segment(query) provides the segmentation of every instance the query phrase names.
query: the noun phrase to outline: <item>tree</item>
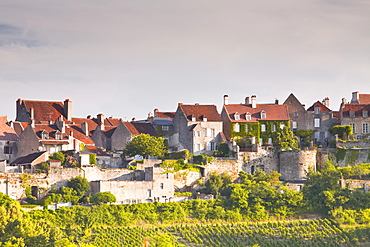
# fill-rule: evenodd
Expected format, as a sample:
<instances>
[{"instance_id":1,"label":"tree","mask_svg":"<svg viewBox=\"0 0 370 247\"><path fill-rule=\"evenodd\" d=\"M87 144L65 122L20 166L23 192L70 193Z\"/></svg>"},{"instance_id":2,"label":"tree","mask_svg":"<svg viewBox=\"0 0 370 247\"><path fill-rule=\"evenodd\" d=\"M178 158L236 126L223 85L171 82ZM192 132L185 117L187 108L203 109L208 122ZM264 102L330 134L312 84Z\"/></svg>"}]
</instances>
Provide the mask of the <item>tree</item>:
<instances>
[{"instance_id":1,"label":"tree","mask_svg":"<svg viewBox=\"0 0 370 247\"><path fill-rule=\"evenodd\" d=\"M278 143L277 144L284 150L297 150L298 148L298 138L295 136L294 135L292 131L291 132L288 126L285 126L282 131L277 133L277 139Z\"/></svg>"},{"instance_id":2,"label":"tree","mask_svg":"<svg viewBox=\"0 0 370 247\"><path fill-rule=\"evenodd\" d=\"M65 160L65 155L61 152L55 152L51 157L50 155L49 159L54 160L61 160L59 161L63 164Z\"/></svg>"},{"instance_id":3,"label":"tree","mask_svg":"<svg viewBox=\"0 0 370 247\"><path fill-rule=\"evenodd\" d=\"M72 178L69 182L68 180L67 186L74 189L76 191L77 195L81 197L89 190L90 190L90 186L88 180L85 178L80 176L76 176L78 177Z\"/></svg>"},{"instance_id":4,"label":"tree","mask_svg":"<svg viewBox=\"0 0 370 247\"><path fill-rule=\"evenodd\" d=\"M149 134L142 134L140 135L134 136L134 137L131 141L126 144L125 153L128 156L132 157L136 155L140 155L146 158L149 156L162 157L167 151L164 141L165 140L161 137L150 136Z\"/></svg>"},{"instance_id":5,"label":"tree","mask_svg":"<svg viewBox=\"0 0 370 247\"><path fill-rule=\"evenodd\" d=\"M94 203L111 203L116 202L116 197L110 192L98 192L98 193L92 196L91 198L91 202Z\"/></svg>"}]
</instances>

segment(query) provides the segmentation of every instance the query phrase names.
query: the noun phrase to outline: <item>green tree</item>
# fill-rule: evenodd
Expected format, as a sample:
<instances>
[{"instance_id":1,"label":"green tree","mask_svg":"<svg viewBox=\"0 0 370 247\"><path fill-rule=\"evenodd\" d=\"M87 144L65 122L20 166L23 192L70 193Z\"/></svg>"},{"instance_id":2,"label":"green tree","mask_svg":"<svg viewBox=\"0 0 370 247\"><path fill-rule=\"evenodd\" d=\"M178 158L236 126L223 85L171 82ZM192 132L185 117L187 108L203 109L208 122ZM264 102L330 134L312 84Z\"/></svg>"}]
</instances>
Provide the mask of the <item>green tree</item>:
<instances>
[{"instance_id":1,"label":"green tree","mask_svg":"<svg viewBox=\"0 0 370 247\"><path fill-rule=\"evenodd\" d=\"M69 182L68 180L67 186L74 189L76 191L77 195L81 197L89 190L90 190L90 186L88 180L85 178L80 176L76 176L78 177L72 178Z\"/></svg>"},{"instance_id":2,"label":"green tree","mask_svg":"<svg viewBox=\"0 0 370 247\"><path fill-rule=\"evenodd\" d=\"M146 158L149 156L162 157L166 152L167 154L167 149L163 138L161 137L150 136L149 134L139 134L141 135L134 136L132 140L126 144L125 153L128 156L132 157L136 155L140 155Z\"/></svg>"},{"instance_id":3,"label":"green tree","mask_svg":"<svg viewBox=\"0 0 370 247\"><path fill-rule=\"evenodd\" d=\"M100 192L98 193L97 193L91 197L91 202L94 203L111 203L116 202L116 197L110 192Z\"/></svg>"},{"instance_id":4,"label":"green tree","mask_svg":"<svg viewBox=\"0 0 370 247\"><path fill-rule=\"evenodd\" d=\"M49 159L54 160L60 160L62 164L64 163L65 159L65 155L61 152L55 152L51 157L50 155Z\"/></svg>"},{"instance_id":5,"label":"green tree","mask_svg":"<svg viewBox=\"0 0 370 247\"><path fill-rule=\"evenodd\" d=\"M295 136L294 135L292 131L291 132L288 126L285 126L281 132L277 132L276 134L277 144L278 145L284 150L297 150L298 148L298 138Z\"/></svg>"}]
</instances>

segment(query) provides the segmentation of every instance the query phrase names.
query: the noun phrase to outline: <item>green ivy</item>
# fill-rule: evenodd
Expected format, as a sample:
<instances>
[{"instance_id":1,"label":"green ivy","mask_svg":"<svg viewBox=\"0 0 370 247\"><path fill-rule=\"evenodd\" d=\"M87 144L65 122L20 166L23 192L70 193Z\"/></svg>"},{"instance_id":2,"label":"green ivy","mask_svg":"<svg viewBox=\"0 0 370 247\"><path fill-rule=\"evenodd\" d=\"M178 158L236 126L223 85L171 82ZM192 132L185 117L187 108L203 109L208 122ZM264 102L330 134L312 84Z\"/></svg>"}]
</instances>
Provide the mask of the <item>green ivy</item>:
<instances>
[{"instance_id":1,"label":"green ivy","mask_svg":"<svg viewBox=\"0 0 370 247\"><path fill-rule=\"evenodd\" d=\"M358 159L359 151L360 150L350 150L350 154L348 156L347 154L346 160L346 164L353 165L355 164Z\"/></svg>"},{"instance_id":2,"label":"green ivy","mask_svg":"<svg viewBox=\"0 0 370 247\"><path fill-rule=\"evenodd\" d=\"M344 160L346 153L346 149L340 148L339 147L335 153L336 161L337 163L341 161L342 160Z\"/></svg>"}]
</instances>

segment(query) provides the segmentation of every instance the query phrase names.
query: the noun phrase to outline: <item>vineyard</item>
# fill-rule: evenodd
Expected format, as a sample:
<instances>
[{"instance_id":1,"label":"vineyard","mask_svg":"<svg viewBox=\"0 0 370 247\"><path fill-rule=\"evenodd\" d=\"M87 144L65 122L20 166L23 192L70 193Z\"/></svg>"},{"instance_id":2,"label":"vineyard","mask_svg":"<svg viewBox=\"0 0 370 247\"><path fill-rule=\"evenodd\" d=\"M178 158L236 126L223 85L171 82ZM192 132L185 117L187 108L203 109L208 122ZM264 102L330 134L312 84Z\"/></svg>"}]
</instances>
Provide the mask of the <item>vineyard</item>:
<instances>
[{"instance_id":1,"label":"vineyard","mask_svg":"<svg viewBox=\"0 0 370 247\"><path fill-rule=\"evenodd\" d=\"M110 246L143 246L144 239L148 239L150 246L227 246L233 247L244 246L284 246L289 247L293 246L297 247L302 246L353 246L361 242L368 242L370 237L367 233L357 236L344 232L333 222L327 219L312 220L280 221L253 223L255 222L247 222L223 224L219 223L209 224L181 224L169 226L151 227L98 227L92 237L90 243L97 247Z\"/></svg>"}]
</instances>

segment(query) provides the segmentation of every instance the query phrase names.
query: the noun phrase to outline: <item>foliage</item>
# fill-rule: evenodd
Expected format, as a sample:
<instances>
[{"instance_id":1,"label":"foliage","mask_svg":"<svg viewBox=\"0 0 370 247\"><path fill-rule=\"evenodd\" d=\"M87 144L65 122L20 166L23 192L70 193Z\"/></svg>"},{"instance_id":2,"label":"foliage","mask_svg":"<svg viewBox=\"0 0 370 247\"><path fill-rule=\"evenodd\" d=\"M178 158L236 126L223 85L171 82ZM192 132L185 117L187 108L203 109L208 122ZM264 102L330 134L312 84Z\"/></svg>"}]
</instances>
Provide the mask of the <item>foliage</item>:
<instances>
[{"instance_id":1,"label":"foliage","mask_svg":"<svg viewBox=\"0 0 370 247\"><path fill-rule=\"evenodd\" d=\"M217 150L216 150L213 152L213 156L218 157L227 157L229 156L230 150L228 146L228 144L223 142L218 145Z\"/></svg>"},{"instance_id":2,"label":"foliage","mask_svg":"<svg viewBox=\"0 0 370 247\"><path fill-rule=\"evenodd\" d=\"M308 143L312 141L312 135L314 134L315 130L294 130L293 133L297 136L304 139L304 143L307 145Z\"/></svg>"},{"instance_id":3,"label":"foliage","mask_svg":"<svg viewBox=\"0 0 370 247\"><path fill-rule=\"evenodd\" d=\"M337 136L341 139L347 139L349 135L352 135L353 131L353 129L351 125L338 125L334 126L333 125L330 129L329 127L329 131L333 136L335 135L339 135Z\"/></svg>"},{"instance_id":4,"label":"foliage","mask_svg":"<svg viewBox=\"0 0 370 247\"><path fill-rule=\"evenodd\" d=\"M161 137L150 136L149 134L143 134L135 136L134 135L133 139L126 144L125 153L128 156L132 157L136 155L140 155L144 157L144 158L148 158L149 156L162 157L166 152L167 154L167 149L164 143L164 139Z\"/></svg>"},{"instance_id":5,"label":"foliage","mask_svg":"<svg viewBox=\"0 0 370 247\"><path fill-rule=\"evenodd\" d=\"M228 185L232 183L232 177L229 175L225 173L220 175L216 174L211 174L210 177L205 183L206 190L203 192L208 193L210 193L217 197L217 196L221 195L225 195L229 194Z\"/></svg>"},{"instance_id":6,"label":"foliage","mask_svg":"<svg viewBox=\"0 0 370 247\"><path fill-rule=\"evenodd\" d=\"M298 150L298 141L297 137L294 136L292 130L291 132L288 126L285 126L281 132L277 132L276 135L277 145L283 150Z\"/></svg>"},{"instance_id":7,"label":"foliage","mask_svg":"<svg viewBox=\"0 0 370 247\"><path fill-rule=\"evenodd\" d=\"M45 173L48 173L50 169L50 164L46 162L43 162L38 165L40 170Z\"/></svg>"},{"instance_id":8,"label":"foliage","mask_svg":"<svg viewBox=\"0 0 370 247\"><path fill-rule=\"evenodd\" d=\"M179 196L192 197L193 195L193 193L191 192L174 192L174 195Z\"/></svg>"},{"instance_id":9,"label":"foliage","mask_svg":"<svg viewBox=\"0 0 370 247\"><path fill-rule=\"evenodd\" d=\"M88 180L85 178L80 176L76 176L78 177L72 178L69 182L68 180L67 186L75 190L78 196L82 197L89 189L90 191L90 186Z\"/></svg>"},{"instance_id":10,"label":"foliage","mask_svg":"<svg viewBox=\"0 0 370 247\"><path fill-rule=\"evenodd\" d=\"M92 164L96 164L97 160L96 158L96 154L94 152L93 154L89 154L89 163Z\"/></svg>"},{"instance_id":11,"label":"foliage","mask_svg":"<svg viewBox=\"0 0 370 247\"><path fill-rule=\"evenodd\" d=\"M116 197L110 192L99 192L97 193L91 197L91 202L94 203L112 203L116 202Z\"/></svg>"},{"instance_id":12,"label":"foliage","mask_svg":"<svg viewBox=\"0 0 370 247\"><path fill-rule=\"evenodd\" d=\"M166 173L172 172L171 173L180 171L181 170L190 170L198 172L200 172L199 168L197 164L193 164L185 162L185 160L181 159L177 160L163 160L163 161L160 166L164 168L171 168L173 169L166 170Z\"/></svg>"},{"instance_id":13,"label":"foliage","mask_svg":"<svg viewBox=\"0 0 370 247\"><path fill-rule=\"evenodd\" d=\"M129 165L127 168L127 169L132 170L136 170L139 168L137 166L133 165Z\"/></svg>"},{"instance_id":14,"label":"foliage","mask_svg":"<svg viewBox=\"0 0 370 247\"><path fill-rule=\"evenodd\" d=\"M163 158L166 159L173 159L177 160L178 159L182 159L186 160L190 159L191 155L189 151L187 150L183 150L181 151L174 151L170 153L165 153Z\"/></svg>"},{"instance_id":15,"label":"foliage","mask_svg":"<svg viewBox=\"0 0 370 247\"><path fill-rule=\"evenodd\" d=\"M65 160L65 155L61 152L56 152L51 156L49 156L49 159L52 160L58 160L63 164Z\"/></svg>"}]
</instances>

